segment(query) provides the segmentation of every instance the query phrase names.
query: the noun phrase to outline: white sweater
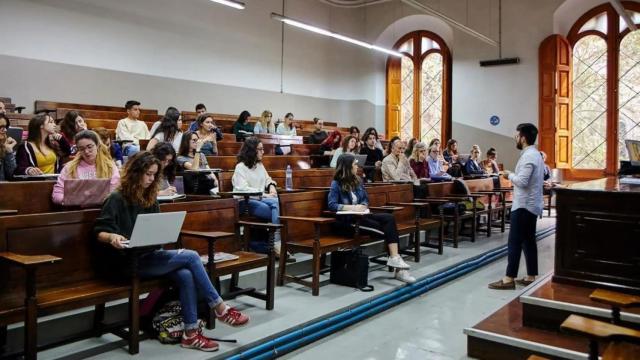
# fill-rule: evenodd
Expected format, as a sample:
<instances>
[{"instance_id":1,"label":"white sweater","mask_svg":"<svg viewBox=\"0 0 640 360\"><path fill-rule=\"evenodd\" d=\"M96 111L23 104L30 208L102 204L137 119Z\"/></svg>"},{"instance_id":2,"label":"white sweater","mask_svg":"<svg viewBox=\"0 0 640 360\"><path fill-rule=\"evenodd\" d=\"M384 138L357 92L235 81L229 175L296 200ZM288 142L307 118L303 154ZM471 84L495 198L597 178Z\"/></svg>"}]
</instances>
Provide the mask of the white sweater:
<instances>
[{"instance_id":1,"label":"white sweater","mask_svg":"<svg viewBox=\"0 0 640 360\"><path fill-rule=\"evenodd\" d=\"M252 192L261 191L266 194L268 184L273 184L277 186L277 183L270 177L262 163L258 162L253 168L249 169L244 163L241 162L236 165L232 179L233 191L241 191Z\"/></svg>"}]
</instances>

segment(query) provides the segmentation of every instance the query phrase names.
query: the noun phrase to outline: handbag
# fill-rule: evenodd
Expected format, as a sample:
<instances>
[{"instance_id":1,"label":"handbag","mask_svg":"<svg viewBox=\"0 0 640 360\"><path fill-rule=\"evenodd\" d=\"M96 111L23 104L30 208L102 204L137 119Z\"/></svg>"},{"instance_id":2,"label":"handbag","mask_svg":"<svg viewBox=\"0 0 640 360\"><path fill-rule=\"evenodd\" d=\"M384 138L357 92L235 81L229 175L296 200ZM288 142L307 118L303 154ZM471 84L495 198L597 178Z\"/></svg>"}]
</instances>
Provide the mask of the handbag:
<instances>
[{"instance_id":1,"label":"handbag","mask_svg":"<svg viewBox=\"0 0 640 360\"><path fill-rule=\"evenodd\" d=\"M458 214L464 214L466 210L466 207L464 203L458 203L448 202L439 206L439 209L441 209L443 213L443 215L448 215L452 216L455 215L456 206L458 209Z\"/></svg>"},{"instance_id":2,"label":"handbag","mask_svg":"<svg viewBox=\"0 0 640 360\"><path fill-rule=\"evenodd\" d=\"M330 278L330 282L335 284L352 287L360 290L364 292L369 292L374 290L373 286L368 284L368 275L369 261L368 256L363 253L361 248L343 251L335 251L331 253Z\"/></svg>"}]
</instances>

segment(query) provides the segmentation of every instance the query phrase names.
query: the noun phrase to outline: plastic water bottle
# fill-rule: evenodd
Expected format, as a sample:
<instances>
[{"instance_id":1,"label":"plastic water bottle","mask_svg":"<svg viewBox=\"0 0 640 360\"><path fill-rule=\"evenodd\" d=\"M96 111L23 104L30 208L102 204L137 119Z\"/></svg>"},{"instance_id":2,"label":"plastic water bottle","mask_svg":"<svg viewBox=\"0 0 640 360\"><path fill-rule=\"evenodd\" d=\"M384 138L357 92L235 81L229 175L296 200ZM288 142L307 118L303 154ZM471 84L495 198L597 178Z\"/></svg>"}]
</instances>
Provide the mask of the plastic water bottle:
<instances>
[{"instance_id":1,"label":"plastic water bottle","mask_svg":"<svg viewBox=\"0 0 640 360\"><path fill-rule=\"evenodd\" d=\"M292 170L290 165L287 165L286 172L285 189L288 190L292 190L293 188Z\"/></svg>"}]
</instances>

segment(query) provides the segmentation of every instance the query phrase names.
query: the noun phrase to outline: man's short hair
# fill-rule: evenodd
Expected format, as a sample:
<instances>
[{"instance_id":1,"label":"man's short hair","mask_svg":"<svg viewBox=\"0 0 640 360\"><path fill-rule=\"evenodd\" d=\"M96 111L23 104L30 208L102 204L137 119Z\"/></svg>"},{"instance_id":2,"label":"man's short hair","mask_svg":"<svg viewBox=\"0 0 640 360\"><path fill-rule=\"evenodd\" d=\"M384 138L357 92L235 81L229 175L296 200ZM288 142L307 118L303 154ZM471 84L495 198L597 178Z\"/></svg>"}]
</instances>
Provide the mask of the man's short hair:
<instances>
[{"instance_id":1,"label":"man's short hair","mask_svg":"<svg viewBox=\"0 0 640 360\"><path fill-rule=\"evenodd\" d=\"M517 130L521 136L525 137L526 140L528 145L534 145L538 134L538 130L536 126L530 123L522 123L517 126Z\"/></svg>"},{"instance_id":2,"label":"man's short hair","mask_svg":"<svg viewBox=\"0 0 640 360\"><path fill-rule=\"evenodd\" d=\"M137 106L141 105L141 103L135 100L130 100L126 102L125 107L126 110L129 110L133 108L133 106Z\"/></svg>"},{"instance_id":3,"label":"man's short hair","mask_svg":"<svg viewBox=\"0 0 640 360\"><path fill-rule=\"evenodd\" d=\"M196 112L200 110L200 109L204 109L206 112L206 106L202 103L200 103L195 106L195 110Z\"/></svg>"}]
</instances>

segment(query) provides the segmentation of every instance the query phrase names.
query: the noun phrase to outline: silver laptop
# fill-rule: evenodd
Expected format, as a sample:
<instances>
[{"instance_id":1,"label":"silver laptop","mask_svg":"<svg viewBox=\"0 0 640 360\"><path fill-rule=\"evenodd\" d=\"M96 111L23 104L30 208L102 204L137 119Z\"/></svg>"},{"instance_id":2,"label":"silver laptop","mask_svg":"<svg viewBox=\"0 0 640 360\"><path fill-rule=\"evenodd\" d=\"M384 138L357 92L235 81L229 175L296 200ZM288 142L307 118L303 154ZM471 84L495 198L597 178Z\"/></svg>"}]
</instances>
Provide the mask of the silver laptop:
<instances>
[{"instance_id":1,"label":"silver laptop","mask_svg":"<svg viewBox=\"0 0 640 360\"><path fill-rule=\"evenodd\" d=\"M138 214L131 237L128 243L126 243L129 248L175 243L177 240L186 215L186 211L181 211L177 212L171 212L144 214Z\"/></svg>"},{"instance_id":2,"label":"silver laptop","mask_svg":"<svg viewBox=\"0 0 640 360\"><path fill-rule=\"evenodd\" d=\"M100 205L109 194L111 189L110 179L66 179L64 182L64 206L85 206Z\"/></svg>"},{"instance_id":3,"label":"silver laptop","mask_svg":"<svg viewBox=\"0 0 640 360\"><path fill-rule=\"evenodd\" d=\"M357 165L361 167L364 167L366 162L367 156L368 155L358 154L354 154L354 156L357 161Z\"/></svg>"},{"instance_id":4,"label":"silver laptop","mask_svg":"<svg viewBox=\"0 0 640 360\"><path fill-rule=\"evenodd\" d=\"M630 140L628 139L624 141L627 149L628 155L630 161L633 166L640 166L640 140Z\"/></svg>"}]
</instances>

